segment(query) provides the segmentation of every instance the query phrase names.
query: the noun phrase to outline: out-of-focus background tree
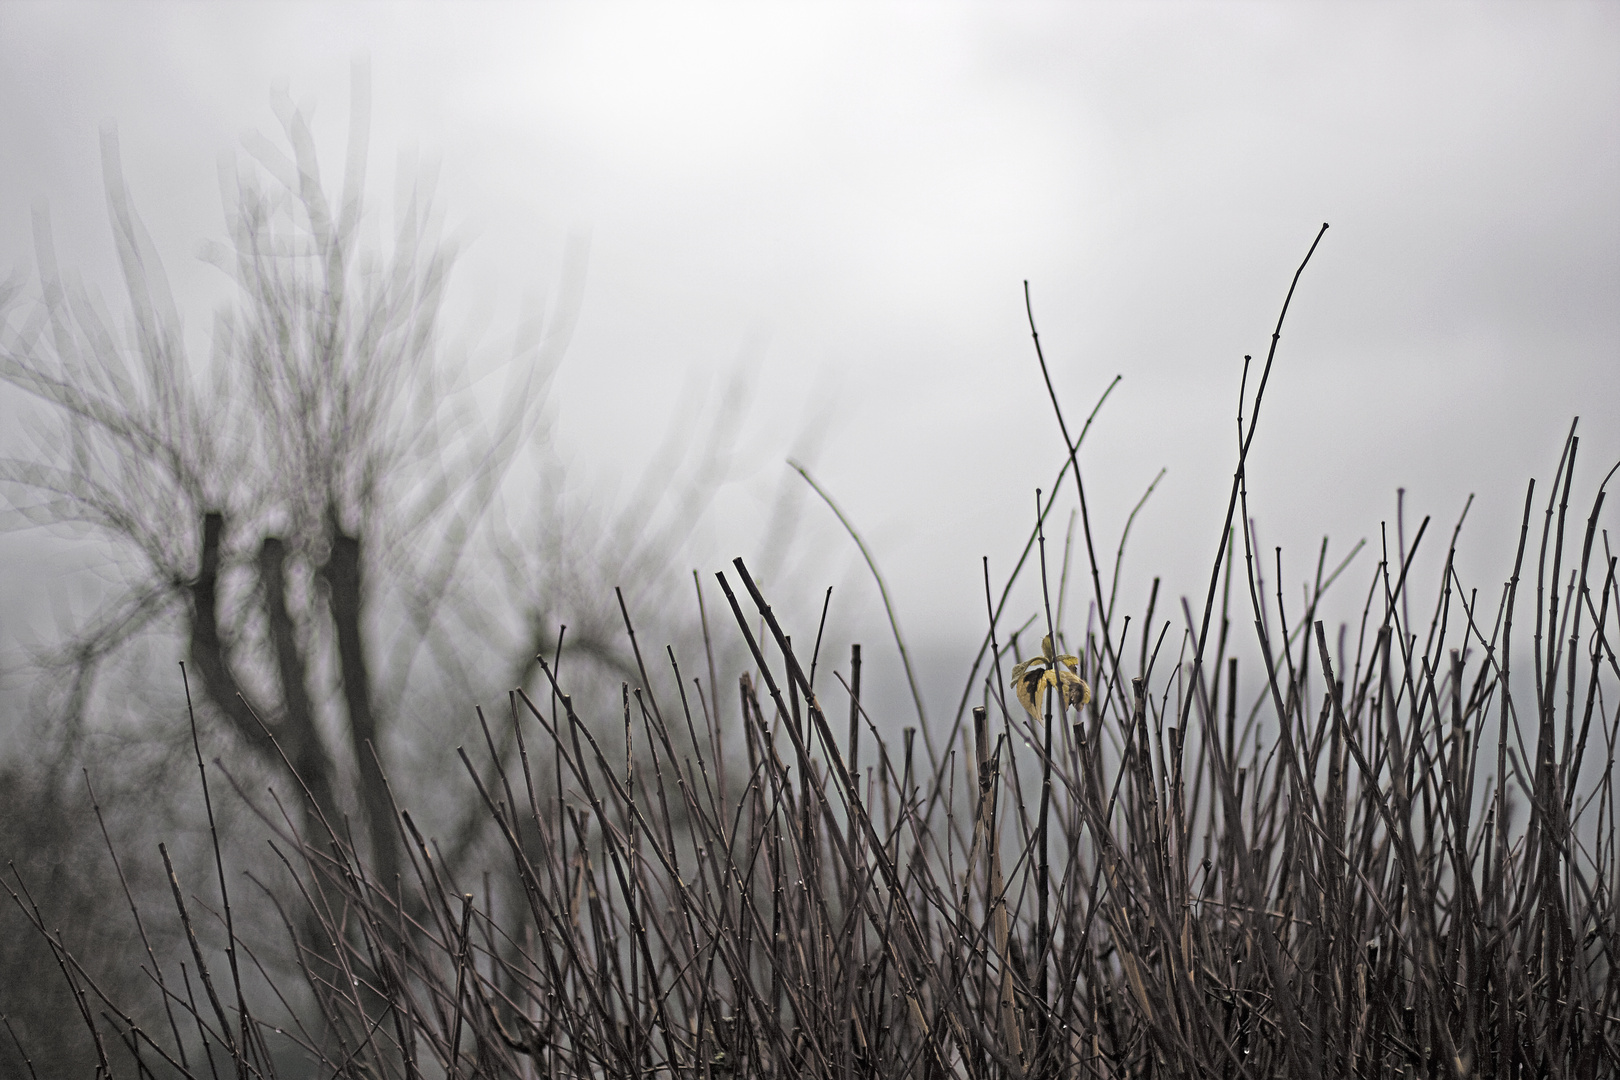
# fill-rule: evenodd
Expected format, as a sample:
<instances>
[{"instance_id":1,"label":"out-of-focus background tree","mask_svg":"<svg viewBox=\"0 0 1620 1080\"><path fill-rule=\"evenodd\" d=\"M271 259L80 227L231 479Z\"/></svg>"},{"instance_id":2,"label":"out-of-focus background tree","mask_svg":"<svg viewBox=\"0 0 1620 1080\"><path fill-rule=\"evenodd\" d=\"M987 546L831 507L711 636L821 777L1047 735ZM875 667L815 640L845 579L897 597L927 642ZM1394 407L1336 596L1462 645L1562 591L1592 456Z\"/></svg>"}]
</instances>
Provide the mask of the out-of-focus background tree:
<instances>
[{"instance_id":1,"label":"out-of-focus background tree","mask_svg":"<svg viewBox=\"0 0 1620 1080\"><path fill-rule=\"evenodd\" d=\"M103 130L104 184L125 293L110 303L58 266L47 213L36 215L37 282L8 286L0 329L0 378L34 398L25 450L0 465L9 523L100 540L117 570L97 608L40 656L31 730L1 776L5 853L52 919L62 919L77 954L107 958L106 978L131 971L132 926L79 773L88 764L127 827L177 819L195 785L188 709L232 779L272 783L296 829L350 833L380 883L393 882L403 863L392 786L425 811L453 875L491 828L464 777L445 776L449 747L474 735L472 708L522 686L540 694L537 654L568 673L574 692L611 701L621 680L640 681L614 587L651 640L704 648L683 553L726 471L747 387L736 379L699 435L688 412L629 499L606 509L568 493L547 394L579 310L585 270L583 240L566 252L562 287L546 311L525 320L507 357L487 367L447 346L442 304L456 249L442 234L429 183L411 175L385 243L367 243L368 73L356 66L347 156L337 180L322 172L307 115L280 94L281 140L252 136L221 171L230 235L203 251L237 286L233 300L218 312L209 354L191 354L166 273L123 176L116 131ZM24 972L0 1007L33 1035L74 1006L33 989L57 984L49 949L8 910L6 971Z\"/></svg>"}]
</instances>

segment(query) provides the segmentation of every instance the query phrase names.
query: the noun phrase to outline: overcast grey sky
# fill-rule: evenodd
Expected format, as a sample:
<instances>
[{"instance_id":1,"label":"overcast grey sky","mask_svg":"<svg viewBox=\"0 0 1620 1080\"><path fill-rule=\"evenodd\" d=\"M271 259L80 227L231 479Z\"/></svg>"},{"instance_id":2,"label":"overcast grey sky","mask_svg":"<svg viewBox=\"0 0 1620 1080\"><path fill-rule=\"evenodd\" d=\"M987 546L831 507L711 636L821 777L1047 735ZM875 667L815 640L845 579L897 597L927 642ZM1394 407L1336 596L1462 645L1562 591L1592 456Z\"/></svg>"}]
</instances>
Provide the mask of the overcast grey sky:
<instances>
[{"instance_id":1,"label":"overcast grey sky","mask_svg":"<svg viewBox=\"0 0 1620 1080\"><path fill-rule=\"evenodd\" d=\"M835 412L815 472L869 535L912 636L956 662L983 631L980 556L1005 570L1063 453L1023 322L1021 281L1031 281L1043 338L1072 424L1117 373L1124 376L1083 453L1098 544L1110 559L1126 514L1161 466L1169 473L1138 521L1126 570L1127 606L1138 607L1154 572L1179 596L1208 574L1234 461L1233 422L1242 355L1263 353L1290 277L1322 221L1332 225L1301 285L1283 339L1251 470L1251 502L1267 548L1282 543L1293 596L1327 533L1341 552L1393 516L1396 487L1447 531L1470 491L1474 584L1499 586L1528 476L1549 479L1571 417L1582 416L1585 491L1620 455L1620 7L1613 4L674 5L0 4L0 273L34 275L30 208L48 202L63 263L115 290L97 141L101 123L117 123L129 185L163 255L194 338L202 342L224 279L195 258L198 243L223 233L215 160L252 128L274 135L273 84L314 109L317 135L335 169L346 130L351 59L371 62L373 184L385 213L397 153L435 167L449 230L466 241L451 322L485 329L492 348L524 302L553 292L570 232L591 237L583 314L556 391L561 435L581 477L635 476L685 387L751 362L759 371L745 464L715 526L714 564L750 543L796 437L828 402ZM881 645L875 593L827 515L809 506L826 578L854 632ZM54 588L34 541L5 539L8 622Z\"/></svg>"}]
</instances>

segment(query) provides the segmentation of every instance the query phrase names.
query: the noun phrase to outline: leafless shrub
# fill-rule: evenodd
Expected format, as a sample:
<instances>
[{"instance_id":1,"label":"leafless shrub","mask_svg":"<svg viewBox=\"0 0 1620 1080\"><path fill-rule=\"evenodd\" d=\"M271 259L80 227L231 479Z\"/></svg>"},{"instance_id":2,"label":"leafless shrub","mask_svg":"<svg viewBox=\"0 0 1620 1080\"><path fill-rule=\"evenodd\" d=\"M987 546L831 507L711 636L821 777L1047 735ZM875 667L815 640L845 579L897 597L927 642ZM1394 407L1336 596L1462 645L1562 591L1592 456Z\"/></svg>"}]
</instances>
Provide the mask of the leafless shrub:
<instances>
[{"instance_id":1,"label":"leafless shrub","mask_svg":"<svg viewBox=\"0 0 1620 1080\"><path fill-rule=\"evenodd\" d=\"M1065 424L1093 591L1093 618L1071 659L1050 603L1039 613L1055 648L1009 682L1001 618L986 581L990 628L954 727L891 745L861 707L858 650L832 692L818 648L796 647L741 560L709 590L710 631L733 625L752 663L733 683L746 757L721 740L714 666L647 647L620 598L634 663L615 716L583 715L544 655L545 693L512 692L505 716L478 715L478 745L459 757L504 853L479 874L449 864L406 807L389 806L403 868L397 887L379 876L341 827L264 805L281 874L296 882L311 918L285 910L281 930L296 943L308 1005L257 1004L240 989L253 931L201 918L205 903L175 885L173 903L231 962L232 982L204 945L188 953L203 981L169 1000L237 1076L278 1075L273 1046L295 1044L319 1076L1447 1077L1612 1075L1620 1067L1619 862L1614 821L1616 560L1601 529L1602 487L1582 529L1567 500L1579 445L1571 430L1532 546L1534 485L1527 497L1518 556L1494 614L1458 581L1450 548L1427 627L1409 621L1410 566L1427 527L1378 561L1359 630L1331 645L1319 605L1339 572L1322 568L1299 609L1267 596L1247 522L1244 466L1272 363L1269 356L1242 426L1227 529L1201 615L1186 603L1182 659L1163 662L1151 601L1134 664L1101 583L1076 449ZM202 1072L197 1049L122 1018L109 996L107 1019L85 1013L108 1047L106 1071ZM1240 714L1231 592L1217 586L1232 571L1247 588L1264 679L1253 710ZM1513 641L1531 616L1534 677L1527 681ZM1029 544L1046 576L1041 524ZM1029 707L1006 707L1015 681Z\"/></svg>"}]
</instances>

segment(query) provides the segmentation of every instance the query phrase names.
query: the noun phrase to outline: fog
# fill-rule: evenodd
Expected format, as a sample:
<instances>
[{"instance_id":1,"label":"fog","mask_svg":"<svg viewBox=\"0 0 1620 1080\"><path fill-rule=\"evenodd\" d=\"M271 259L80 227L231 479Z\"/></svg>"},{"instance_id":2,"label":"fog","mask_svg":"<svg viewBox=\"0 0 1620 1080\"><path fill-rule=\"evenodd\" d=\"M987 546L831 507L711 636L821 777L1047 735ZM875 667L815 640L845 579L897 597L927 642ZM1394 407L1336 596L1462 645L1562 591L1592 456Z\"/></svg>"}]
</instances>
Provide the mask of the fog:
<instances>
[{"instance_id":1,"label":"fog","mask_svg":"<svg viewBox=\"0 0 1620 1080\"><path fill-rule=\"evenodd\" d=\"M1528 478L1550 479L1571 420L1580 415L1579 507L1620 454L1620 18L1614 5L754 5L7 4L0 17L0 273L35 280L31 213L48 206L62 264L118 296L98 151L102 125L116 124L128 183L166 265L199 361L229 283L196 252L223 231L216 162L252 130L276 133L273 87L311 111L325 161L341 164L355 60L369 67L374 204L384 233L396 178L433 183L448 233L462 244L449 311L453 357L493 364L523 312L544 307L563 285L569 240L588 246L581 315L555 388L554 407L571 483L608 502L632 487L684 400L706 400L737 371L751 380L741 454L690 561L705 572L760 553L765 520L797 454L864 533L926 672L963 670L985 627L982 557L999 580L1010 568L1065 452L1029 338L1022 290L1027 279L1053 380L1072 428L1120 375L1081 452L1096 546L1107 574L1127 515L1161 467L1167 474L1137 519L1124 563L1121 602L1135 610L1157 574L1171 599L1206 589L1231 477L1243 356L1264 357L1290 279L1323 222L1331 226L1299 284L1272 370L1248 481L1264 552L1281 545L1289 597L1313 572L1322 535L1342 554L1366 537L1373 552L1404 488L1410 534L1426 513L1446 535L1472 492L1462 578L1491 596L1508 574ZM9 691L24 684L30 651L82 617L106 566L95 546L20 530L0 536L0 641ZM775 584L787 609L811 619L830 584L838 643L857 638L897 686L881 603L858 552L824 506L811 498L799 519L800 579ZM31 407L7 389L0 414L13 422ZM929 694L955 706L960 681ZM1066 503L1050 528L1060 554ZM1376 561L1363 553L1356 598Z\"/></svg>"}]
</instances>

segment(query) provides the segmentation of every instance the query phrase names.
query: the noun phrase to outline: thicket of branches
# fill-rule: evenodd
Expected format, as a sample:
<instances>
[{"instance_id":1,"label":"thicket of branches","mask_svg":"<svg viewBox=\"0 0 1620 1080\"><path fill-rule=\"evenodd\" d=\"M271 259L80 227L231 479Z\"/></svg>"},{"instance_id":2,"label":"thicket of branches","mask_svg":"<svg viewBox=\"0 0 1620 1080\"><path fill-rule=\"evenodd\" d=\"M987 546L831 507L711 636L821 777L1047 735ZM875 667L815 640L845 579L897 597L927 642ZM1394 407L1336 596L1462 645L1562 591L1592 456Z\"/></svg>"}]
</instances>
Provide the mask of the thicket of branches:
<instances>
[{"instance_id":1,"label":"thicket of branches","mask_svg":"<svg viewBox=\"0 0 1620 1080\"><path fill-rule=\"evenodd\" d=\"M952 727L890 741L862 705L859 647L840 671L821 651L822 632L790 634L741 560L704 588L708 647L742 641L749 670L721 683L711 655L652 649L622 599L618 607L635 660L613 711L575 701L572 681L541 656L542 692L513 691L504 716L478 714L478 741L460 751L466 778L502 846L485 866L450 866L396 791L387 807L402 871L396 886L302 785L253 803L275 831L273 864L231 879L222 853L214 882L174 882L169 918L185 919L185 946L151 967L163 1024L142 1021L65 946L54 952L107 1075L1143 1077L1607 1076L1620 1070L1620 869L1614 784L1619 593L1600 486L1588 512L1570 503L1580 444L1572 427L1549 486L1528 488L1516 557L1497 593L1470 590L1456 573L1457 523L1437 583L1412 574L1429 523L1383 547L1355 619L1330 630L1323 596L1348 570L1321 563L1301 602L1288 605L1251 533L1245 472L1281 330L1253 382L1246 375L1229 509L1204 597L1165 621L1155 591L1134 630L1104 591L1075 435L1051 396L1069 453L1058 480L1076 494L1093 617L1072 642L1054 611L1041 521L997 601L985 568L988 631ZM1012 580L1039 567L1047 601L1028 621L1054 640L1035 658L1007 645ZM271 875L298 885L276 926L245 927L230 915L245 889L277 894ZM48 935L48 901L14 877L19 904ZM272 941L295 944L296 970L257 966ZM1239 692L1239 653L1258 659L1249 708ZM216 804L220 771L197 756ZM1436 597L1432 609L1409 615L1417 589Z\"/></svg>"}]
</instances>

